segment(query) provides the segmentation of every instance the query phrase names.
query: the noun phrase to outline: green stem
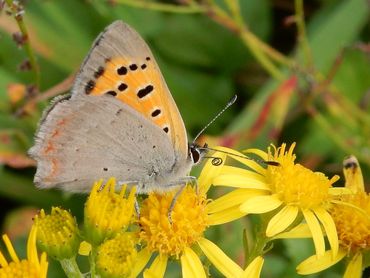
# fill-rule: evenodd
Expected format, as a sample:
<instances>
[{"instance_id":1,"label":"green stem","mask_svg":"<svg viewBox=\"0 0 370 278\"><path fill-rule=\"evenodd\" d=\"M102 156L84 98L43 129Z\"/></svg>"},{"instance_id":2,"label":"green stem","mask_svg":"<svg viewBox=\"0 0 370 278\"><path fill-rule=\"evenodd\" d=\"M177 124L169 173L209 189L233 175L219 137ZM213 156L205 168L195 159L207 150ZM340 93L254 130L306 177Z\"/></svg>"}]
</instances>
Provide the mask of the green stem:
<instances>
[{"instance_id":1,"label":"green stem","mask_svg":"<svg viewBox=\"0 0 370 278\"><path fill-rule=\"evenodd\" d=\"M123 4L134 7L139 8L152 10L165 12L180 13L184 14L195 13L203 13L205 9L201 6L197 4L188 4L188 6L184 6L154 2L139 0L131 1L133 0L116 0L115 2L119 4Z\"/></svg>"},{"instance_id":2,"label":"green stem","mask_svg":"<svg viewBox=\"0 0 370 278\"><path fill-rule=\"evenodd\" d=\"M283 75L281 71L277 68L268 56L264 51L268 50L269 52L270 48L260 46L264 43L250 32L243 22L242 22L240 26L240 20L232 18L223 10L216 5L209 6L208 15L210 17L217 22L239 35L244 43L250 50L252 54L258 61L265 70L272 76L276 79L281 80L283 79ZM230 4L234 14L239 8L235 8L235 4ZM276 52L275 50L274 57L276 57ZM229 3L232 0L228 0Z\"/></svg>"},{"instance_id":3,"label":"green stem","mask_svg":"<svg viewBox=\"0 0 370 278\"><path fill-rule=\"evenodd\" d=\"M322 131L326 133L329 138L341 148L344 152L354 154L359 160L363 161L369 165L370 165L370 164L366 155L366 153L359 152L358 150L350 145L345 141L341 135L341 133L334 129L333 128L328 122L324 116L318 112L313 110L313 108L311 108L309 112L312 116L314 121L319 125Z\"/></svg>"},{"instance_id":4,"label":"green stem","mask_svg":"<svg viewBox=\"0 0 370 278\"><path fill-rule=\"evenodd\" d=\"M241 37L246 46L250 49L251 52L265 70L273 77L278 80L282 80L284 77L283 73L278 69L266 55L263 50L260 46L260 42L256 40L256 37L251 35L251 33L246 29L244 29L241 34Z\"/></svg>"},{"instance_id":5,"label":"green stem","mask_svg":"<svg viewBox=\"0 0 370 278\"><path fill-rule=\"evenodd\" d=\"M224 0L224 1L227 5L234 19L237 24L238 25L242 27L243 25L244 27L244 21L241 15L239 2L238 1L240 0Z\"/></svg>"},{"instance_id":6,"label":"green stem","mask_svg":"<svg viewBox=\"0 0 370 278\"><path fill-rule=\"evenodd\" d=\"M298 41L303 51L305 65L309 68L311 68L313 64L312 59L311 48L310 50L309 44L307 38L305 25L304 18L304 13L303 0L295 0L295 10L296 14L295 16L298 32Z\"/></svg>"},{"instance_id":7,"label":"green stem","mask_svg":"<svg viewBox=\"0 0 370 278\"><path fill-rule=\"evenodd\" d=\"M91 278L95 278L97 277L96 270L95 260L96 256L96 249L93 245L91 248L90 256L89 254L90 271Z\"/></svg>"},{"instance_id":8,"label":"green stem","mask_svg":"<svg viewBox=\"0 0 370 278\"><path fill-rule=\"evenodd\" d=\"M73 258L61 260L59 261L65 273L68 278L83 278L83 274L80 272L79 268L75 259L75 257L73 257Z\"/></svg>"},{"instance_id":9,"label":"green stem","mask_svg":"<svg viewBox=\"0 0 370 278\"><path fill-rule=\"evenodd\" d=\"M261 233L256 237L256 241L254 245L247 258L246 262L246 266L248 266L255 258L259 256L263 256L266 252L265 248L269 242L269 239L262 233Z\"/></svg>"},{"instance_id":10,"label":"green stem","mask_svg":"<svg viewBox=\"0 0 370 278\"><path fill-rule=\"evenodd\" d=\"M13 15L16 21L24 40L23 46L25 50L32 68L35 74L35 83L37 87L37 89L39 89L40 83L40 70L30 43L29 36L26 26L24 22L22 13L19 11L23 9L24 8L18 5L21 5L12 0L5 0Z\"/></svg>"}]
</instances>

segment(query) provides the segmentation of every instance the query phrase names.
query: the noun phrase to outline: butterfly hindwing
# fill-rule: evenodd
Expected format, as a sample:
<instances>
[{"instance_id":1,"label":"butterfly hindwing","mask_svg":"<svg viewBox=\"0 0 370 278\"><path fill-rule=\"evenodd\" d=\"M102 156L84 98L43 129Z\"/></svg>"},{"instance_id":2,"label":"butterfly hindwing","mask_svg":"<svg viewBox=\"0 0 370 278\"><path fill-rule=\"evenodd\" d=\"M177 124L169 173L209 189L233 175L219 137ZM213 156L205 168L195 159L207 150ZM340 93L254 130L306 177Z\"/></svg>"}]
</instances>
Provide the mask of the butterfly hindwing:
<instances>
[{"instance_id":1,"label":"butterfly hindwing","mask_svg":"<svg viewBox=\"0 0 370 278\"><path fill-rule=\"evenodd\" d=\"M169 137L161 129L154 125L136 111L127 105L110 96L95 97L93 98L81 95L71 99L62 99L51 107L42 123L36 137L36 145L30 149L30 155L38 161L38 166L35 181L39 187L60 187L66 190L75 192L88 191L91 187L93 182L102 178L106 179L113 176L122 182L133 182L146 184L154 173L168 173L176 162ZM157 190L157 188L141 188L142 192Z\"/></svg>"}]
</instances>

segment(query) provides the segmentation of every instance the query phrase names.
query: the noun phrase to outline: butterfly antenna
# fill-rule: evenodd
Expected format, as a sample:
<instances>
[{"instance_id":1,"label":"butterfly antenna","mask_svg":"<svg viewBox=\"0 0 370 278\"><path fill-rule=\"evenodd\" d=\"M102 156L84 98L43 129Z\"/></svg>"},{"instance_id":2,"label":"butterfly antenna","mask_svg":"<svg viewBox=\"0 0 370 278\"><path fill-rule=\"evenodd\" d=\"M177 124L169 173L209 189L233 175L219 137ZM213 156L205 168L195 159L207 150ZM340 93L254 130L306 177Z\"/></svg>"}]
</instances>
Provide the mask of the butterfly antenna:
<instances>
[{"instance_id":1,"label":"butterfly antenna","mask_svg":"<svg viewBox=\"0 0 370 278\"><path fill-rule=\"evenodd\" d=\"M203 146L205 147L199 147L199 149L204 150L210 150L216 152L218 152L230 155L231 156L238 157L246 159L249 159L258 163L262 163L266 165L275 166L280 166L280 163L275 161L265 160L258 159L254 158L251 158L245 155L240 155L217 149L214 149L207 146ZM207 157L203 157L212 159L212 163L214 166L218 166L222 164L222 159L218 157L213 157L211 156Z\"/></svg>"},{"instance_id":2,"label":"butterfly antenna","mask_svg":"<svg viewBox=\"0 0 370 278\"><path fill-rule=\"evenodd\" d=\"M237 99L237 95L234 95L231 99L221 111L205 126L196 136L193 141L193 143L198 139L201 134L203 134L203 133L215 120L227 110L230 106L234 104Z\"/></svg>"}]
</instances>

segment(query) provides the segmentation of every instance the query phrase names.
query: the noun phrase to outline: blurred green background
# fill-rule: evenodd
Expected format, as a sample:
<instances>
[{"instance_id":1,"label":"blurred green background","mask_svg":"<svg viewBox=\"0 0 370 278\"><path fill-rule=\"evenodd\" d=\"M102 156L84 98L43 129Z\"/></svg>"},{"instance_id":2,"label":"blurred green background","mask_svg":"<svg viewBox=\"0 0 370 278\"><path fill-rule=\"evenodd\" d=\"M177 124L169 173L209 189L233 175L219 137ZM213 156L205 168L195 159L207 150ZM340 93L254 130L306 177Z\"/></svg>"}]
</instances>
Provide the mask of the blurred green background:
<instances>
[{"instance_id":1,"label":"blurred green background","mask_svg":"<svg viewBox=\"0 0 370 278\"><path fill-rule=\"evenodd\" d=\"M143 36L153 52L184 119L190 139L227 103L234 94L238 94L238 101L206 131L204 138L210 146L222 145L242 150L247 147L266 148L270 143L297 142L296 152L300 163L331 176L341 173L343 158L350 153L356 155L361 163L366 185L370 182L370 46L369 2L364 0L321 0L304 2L285 0L239 0L240 10L235 0L203 1L154 1L126 0L106 1L92 0L38 1L22 1L25 12L22 16L31 43L29 51L16 34L20 30L10 8L5 6L0 13L0 213L1 232L9 233L22 257L25 253L25 240L34 215L38 209L59 205L69 209L81 220L85 196L72 195L53 190L43 191L35 189L33 184L34 162L26 157L26 151L33 143L33 135L42 111L49 102L48 96L68 92L73 77L94 39L108 24L117 19L127 22ZM313 253L311 241L291 241L278 242L266 258L262 277L297 277L294 266ZM207 235L238 263L243 264L242 231L251 224L244 219L234 223L210 229ZM313 277L339 277L343 270L341 265ZM62 277L57 264L52 262L49 277ZM39 71L27 70L31 56L35 55ZM170 277L178 277L178 265L173 264L166 273ZM220 274L215 271L211 274L216 277ZM337 184L344 184L343 178Z\"/></svg>"}]
</instances>

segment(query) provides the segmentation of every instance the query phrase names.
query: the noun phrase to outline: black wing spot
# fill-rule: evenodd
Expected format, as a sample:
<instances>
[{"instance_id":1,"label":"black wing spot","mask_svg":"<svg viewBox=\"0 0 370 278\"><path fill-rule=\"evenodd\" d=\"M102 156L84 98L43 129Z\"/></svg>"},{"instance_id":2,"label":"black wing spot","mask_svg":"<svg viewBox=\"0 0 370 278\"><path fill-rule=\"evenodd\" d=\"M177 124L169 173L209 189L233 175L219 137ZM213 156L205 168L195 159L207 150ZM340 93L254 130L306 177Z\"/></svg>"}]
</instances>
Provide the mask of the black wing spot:
<instances>
[{"instance_id":1,"label":"black wing spot","mask_svg":"<svg viewBox=\"0 0 370 278\"><path fill-rule=\"evenodd\" d=\"M153 145L152 148L155 149L156 147L156 145Z\"/></svg>"},{"instance_id":2,"label":"black wing spot","mask_svg":"<svg viewBox=\"0 0 370 278\"><path fill-rule=\"evenodd\" d=\"M138 69L138 66L136 64L132 64L129 66L130 70L134 71Z\"/></svg>"},{"instance_id":3,"label":"black wing spot","mask_svg":"<svg viewBox=\"0 0 370 278\"><path fill-rule=\"evenodd\" d=\"M159 109L154 110L151 114L152 117L155 117L159 115L160 113L161 115L161 110Z\"/></svg>"},{"instance_id":4,"label":"black wing spot","mask_svg":"<svg viewBox=\"0 0 370 278\"><path fill-rule=\"evenodd\" d=\"M116 116L117 116L124 110L120 108L121 109L117 110L116 114L115 112Z\"/></svg>"},{"instance_id":5,"label":"black wing spot","mask_svg":"<svg viewBox=\"0 0 370 278\"><path fill-rule=\"evenodd\" d=\"M108 168L104 167L103 170L104 171L108 171Z\"/></svg>"},{"instance_id":6,"label":"black wing spot","mask_svg":"<svg viewBox=\"0 0 370 278\"><path fill-rule=\"evenodd\" d=\"M93 80L89 80L91 81L88 81L85 87L85 92L86 94L90 94L93 89L94 89L96 84Z\"/></svg>"},{"instance_id":7,"label":"black wing spot","mask_svg":"<svg viewBox=\"0 0 370 278\"><path fill-rule=\"evenodd\" d=\"M169 129L170 128L167 127L163 128L163 131L166 133L170 132L169 131Z\"/></svg>"},{"instance_id":8,"label":"black wing spot","mask_svg":"<svg viewBox=\"0 0 370 278\"><path fill-rule=\"evenodd\" d=\"M113 96L116 96L118 94L114 91L112 90L105 93L105 94Z\"/></svg>"},{"instance_id":9,"label":"black wing spot","mask_svg":"<svg viewBox=\"0 0 370 278\"><path fill-rule=\"evenodd\" d=\"M118 76L119 75L126 75L128 71L126 67L122 66L121 67L117 69Z\"/></svg>"},{"instance_id":10,"label":"black wing spot","mask_svg":"<svg viewBox=\"0 0 370 278\"><path fill-rule=\"evenodd\" d=\"M98 78L103 75L105 70L104 67L100 66L96 72L94 73L94 77L97 78Z\"/></svg>"},{"instance_id":11,"label":"black wing spot","mask_svg":"<svg viewBox=\"0 0 370 278\"><path fill-rule=\"evenodd\" d=\"M150 61L152 59L150 57L146 57L146 61Z\"/></svg>"},{"instance_id":12,"label":"black wing spot","mask_svg":"<svg viewBox=\"0 0 370 278\"><path fill-rule=\"evenodd\" d=\"M118 87L118 89L119 91L123 91L127 89L128 87L128 85L124 83L121 83Z\"/></svg>"},{"instance_id":13,"label":"black wing spot","mask_svg":"<svg viewBox=\"0 0 370 278\"><path fill-rule=\"evenodd\" d=\"M142 71L143 70L148 67L147 66L146 64L142 64L141 67Z\"/></svg>"},{"instance_id":14,"label":"black wing spot","mask_svg":"<svg viewBox=\"0 0 370 278\"><path fill-rule=\"evenodd\" d=\"M137 96L140 98L142 98L146 96L152 92L154 88L152 85L147 85L145 88L141 89L137 92Z\"/></svg>"}]
</instances>

